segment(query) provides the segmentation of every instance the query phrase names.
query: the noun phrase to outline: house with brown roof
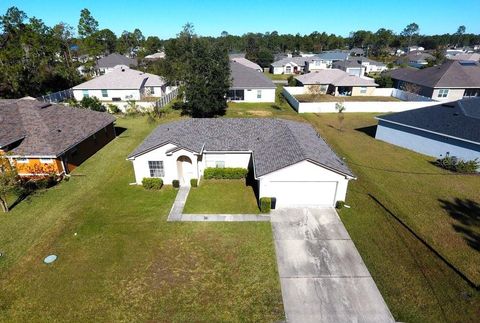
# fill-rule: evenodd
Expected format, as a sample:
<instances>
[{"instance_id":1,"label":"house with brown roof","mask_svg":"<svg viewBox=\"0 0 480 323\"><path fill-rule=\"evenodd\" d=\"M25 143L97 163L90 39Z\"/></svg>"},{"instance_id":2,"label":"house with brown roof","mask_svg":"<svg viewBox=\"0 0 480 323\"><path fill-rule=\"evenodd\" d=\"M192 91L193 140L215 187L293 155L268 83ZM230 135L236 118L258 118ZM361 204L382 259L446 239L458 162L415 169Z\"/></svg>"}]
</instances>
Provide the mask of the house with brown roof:
<instances>
[{"instance_id":1,"label":"house with brown roof","mask_svg":"<svg viewBox=\"0 0 480 323\"><path fill-rule=\"evenodd\" d=\"M449 100L457 100L466 97L476 97L480 96L480 63L469 61L461 61L449 60L441 65L418 70L410 68L405 68L392 71L390 75L394 82L394 87L411 92L440 101Z\"/></svg>"},{"instance_id":2,"label":"house with brown roof","mask_svg":"<svg viewBox=\"0 0 480 323\"><path fill-rule=\"evenodd\" d=\"M31 98L26 98L17 100L0 100L0 153L7 154L10 163L16 167L20 176L40 176L54 173L58 175L68 174L83 162L115 138L114 117L110 114L83 109L68 107L61 105L41 102Z\"/></svg>"}]
</instances>

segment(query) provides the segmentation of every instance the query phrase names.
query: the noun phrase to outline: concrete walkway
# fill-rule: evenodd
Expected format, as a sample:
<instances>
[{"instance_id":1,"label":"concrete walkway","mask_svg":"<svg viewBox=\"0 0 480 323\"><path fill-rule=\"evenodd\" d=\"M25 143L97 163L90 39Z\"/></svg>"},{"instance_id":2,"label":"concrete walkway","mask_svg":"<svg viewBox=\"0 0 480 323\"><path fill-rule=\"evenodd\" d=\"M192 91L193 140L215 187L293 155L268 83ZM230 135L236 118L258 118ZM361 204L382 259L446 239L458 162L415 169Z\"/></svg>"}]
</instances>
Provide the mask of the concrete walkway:
<instances>
[{"instance_id":1,"label":"concrete walkway","mask_svg":"<svg viewBox=\"0 0 480 323\"><path fill-rule=\"evenodd\" d=\"M307 208L273 210L271 214L271 219L275 245L283 299L287 322L395 322L375 283L369 273L362 259L336 212L333 208L317 209Z\"/></svg>"},{"instance_id":2,"label":"concrete walkway","mask_svg":"<svg viewBox=\"0 0 480 323\"><path fill-rule=\"evenodd\" d=\"M168 216L167 221L180 221L190 189L190 187L185 186L181 186L183 187L180 187L172 207Z\"/></svg>"}]
</instances>

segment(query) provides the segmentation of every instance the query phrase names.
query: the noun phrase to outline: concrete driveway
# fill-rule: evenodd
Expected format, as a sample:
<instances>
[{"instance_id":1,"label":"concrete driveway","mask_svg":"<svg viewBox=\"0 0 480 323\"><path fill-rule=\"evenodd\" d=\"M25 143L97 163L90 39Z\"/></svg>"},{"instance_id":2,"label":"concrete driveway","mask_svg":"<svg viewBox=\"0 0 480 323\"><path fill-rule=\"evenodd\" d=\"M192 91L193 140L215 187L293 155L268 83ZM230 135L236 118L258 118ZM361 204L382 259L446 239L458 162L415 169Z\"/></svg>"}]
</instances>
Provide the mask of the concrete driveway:
<instances>
[{"instance_id":1,"label":"concrete driveway","mask_svg":"<svg viewBox=\"0 0 480 323\"><path fill-rule=\"evenodd\" d=\"M300 208L296 209L281 209L272 211L271 218L283 299L287 322L395 322L375 283L369 273L361 257L336 212L333 208Z\"/></svg>"}]
</instances>

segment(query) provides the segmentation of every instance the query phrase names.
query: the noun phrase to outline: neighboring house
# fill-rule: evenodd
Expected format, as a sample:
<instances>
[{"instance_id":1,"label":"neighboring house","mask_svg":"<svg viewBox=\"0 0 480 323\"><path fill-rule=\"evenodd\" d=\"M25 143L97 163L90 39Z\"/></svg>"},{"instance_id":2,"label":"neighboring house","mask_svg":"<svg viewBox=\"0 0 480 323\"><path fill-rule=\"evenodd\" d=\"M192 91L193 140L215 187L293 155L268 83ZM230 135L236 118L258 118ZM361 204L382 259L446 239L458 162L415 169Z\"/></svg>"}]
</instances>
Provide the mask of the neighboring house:
<instances>
[{"instance_id":1,"label":"neighboring house","mask_svg":"<svg viewBox=\"0 0 480 323\"><path fill-rule=\"evenodd\" d=\"M397 64L400 65L406 64L412 67L418 68L422 68L428 65L428 61L430 60L434 60L436 58L432 55L421 51L413 51L406 54L408 55L403 56L397 60Z\"/></svg>"},{"instance_id":2,"label":"neighboring house","mask_svg":"<svg viewBox=\"0 0 480 323\"><path fill-rule=\"evenodd\" d=\"M366 74L373 73L380 73L387 70L387 68L386 64L364 57L360 57L357 59L359 59L361 63L365 68L365 72Z\"/></svg>"},{"instance_id":3,"label":"neighboring house","mask_svg":"<svg viewBox=\"0 0 480 323\"><path fill-rule=\"evenodd\" d=\"M307 87L307 92L319 91L322 94L329 94L335 96L371 96L375 89L379 85L369 78L363 78L356 76L350 75L344 71L337 69L326 69L324 70L310 73L295 77L297 81L301 86Z\"/></svg>"},{"instance_id":4,"label":"neighboring house","mask_svg":"<svg viewBox=\"0 0 480 323\"><path fill-rule=\"evenodd\" d=\"M134 67L139 66L136 59L129 58L120 54L113 53L109 55L99 59L96 64L96 74L99 75L107 74L115 69L115 67L120 66L120 65L130 67Z\"/></svg>"},{"instance_id":5,"label":"neighboring house","mask_svg":"<svg viewBox=\"0 0 480 323\"><path fill-rule=\"evenodd\" d=\"M299 205L322 206L334 206L337 201L344 201L349 180L354 179L354 175L341 159L337 156L317 133L310 124L279 119L235 118L237 119L219 118L217 119L192 119L179 121L158 126L127 158L132 161L137 185L145 178L154 177L162 178L165 184L171 184L173 180L180 180L180 185L189 186L192 178L201 179L206 168L224 168L237 167L249 169L257 197L275 197L277 207L290 207Z\"/></svg>"},{"instance_id":6,"label":"neighboring house","mask_svg":"<svg viewBox=\"0 0 480 323\"><path fill-rule=\"evenodd\" d=\"M351 60L339 61L335 62L332 67L335 69L339 69L346 72L347 74L356 76L361 77L365 75L366 71L366 67L362 65L362 63L360 59L349 59Z\"/></svg>"},{"instance_id":7,"label":"neighboring house","mask_svg":"<svg viewBox=\"0 0 480 323\"><path fill-rule=\"evenodd\" d=\"M469 98L461 100L413 110L375 117L379 120L376 133L377 139L427 155L440 158L450 155L466 160L480 159L480 98Z\"/></svg>"},{"instance_id":8,"label":"neighboring house","mask_svg":"<svg viewBox=\"0 0 480 323\"><path fill-rule=\"evenodd\" d=\"M420 52L425 50L425 48L420 46L411 46L406 49L406 50L408 53L416 51L420 51Z\"/></svg>"},{"instance_id":9,"label":"neighboring house","mask_svg":"<svg viewBox=\"0 0 480 323\"><path fill-rule=\"evenodd\" d=\"M232 82L227 98L229 101L240 102L275 102L275 97L276 85L268 78L263 74L254 69L245 66L234 61L230 61L230 65Z\"/></svg>"},{"instance_id":10,"label":"neighboring house","mask_svg":"<svg viewBox=\"0 0 480 323\"><path fill-rule=\"evenodd\" d=\"M255 70L259 72L263 72L263 68L259 65L243 57L231 57L230 55L230 61L232 61Z\"/></svg>"},{"instance_id":11,"label":"neighboring house","mask_svg":"<svg viewBox=\"0 0 480 323\"><path fill-rule=\"evenodd\" d=\"M167 55L163 52L156 52L158 53L151 54L144 57L145 60L149 61L153 61L161 59L164 59L166 56Z\"/></svg>"},{"instance_id":12,"label":"neighboring house","mask_svg":"<svg viewBox=\"0 0 480 323\"><path fill-rule=\"evenodd\" d=\"M0 100L0 153L7 153L11 164L16 166L19 175L24 176L45 175L53 173L59 174L67 174L108 143L115 138L114 117L107 113L97 112L86 109L73 108L60 105L41 102L33 99L24 98L17 100Z\"/></svg>"},{"instance_id":13,"label":"neighboring house","mask_svg":"<svg viewBox=\"0 0 480 323\"><path fill-rule=\"evenodd\" d=\"M306 62L311 60L311 57L287 57L274 62L270 65L269 72L273 74L299 74L305 71Z\"/></svg>"},{"instance_id":14,"label":"neighboring house","mask_svg":"<svg viewBox=\"0 0 480 323\"><path fill-rule=\"evenodd\" d=\"M480 53L460 53L462 54L457 54L453 56L449 56L448 59L460 61L468 61L479 62L480 60Z\"/></svg>"},{"instance_id":15,"label":"neighboring house","mask_svg":"<svg viewBox=\"0 0 480 323\"><path fill-rule=\"evenodd\" d=\"M332 68L333 64L339 62L346 61L349 57L349 53L344 51L327 51L329 52L324 52L312 57L307 61L305 63L305 71L306 73Z\"/></svg>"},{"instance_id":16,"label":"neighboring house","mask_svg":"<svg viewBox=\"0 0 480 323\"><path fill-rule=\"evenodd\" d=\"M86 82L80 84L72 88L75 99L79 101L84 97L96 97L101 101L126 101L131 100L140 101L148 97L160 97L171 92L171 88L167 86L165 80L159 76L131 69L125 66L120 65L115 67L108 73L97 77Z\"/></svg>"},{"instance_id":17,"label":"neighboring house","mask_svg":"<svg viewBox=\"0 0 480 323\"><path fill-rule=\"evenodd\" d=\"M364 56L365 53L363 49L361 48L355 47L350 50L350 56L355 56L360 57Z\"/></svg>"},{"instance_id":18,"label":"neighboring house","mask_svg":"<svg viewBox=\"0 0 480 323\"><path fill-rule=\"evenodd\" d=\"M473 97L480 96L480 63L448 60L441 65L418 70L409 68L398 69L391 72L390 75L394 82L395 88L404 90L437 100L457 100L466 97Z\"/></svg>"}]
</instances>

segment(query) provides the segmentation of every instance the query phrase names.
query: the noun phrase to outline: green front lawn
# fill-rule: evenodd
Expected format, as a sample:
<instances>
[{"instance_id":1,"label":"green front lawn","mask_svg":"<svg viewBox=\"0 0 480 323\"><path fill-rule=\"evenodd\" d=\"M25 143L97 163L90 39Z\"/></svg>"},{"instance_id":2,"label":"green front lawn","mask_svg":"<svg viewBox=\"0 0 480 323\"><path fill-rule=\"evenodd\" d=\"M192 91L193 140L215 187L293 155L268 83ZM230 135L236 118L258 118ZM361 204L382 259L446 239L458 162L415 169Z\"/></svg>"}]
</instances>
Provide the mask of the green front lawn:
<instances>
[{"instance_id":1,"label":"green front lawn","mask_svg":"<svg viewBox=\"0 0 480 323\"><path fill-rule=\"evenodd\" d=\"M393 102L402 101L394 97L388 96L335 96L327 94L318 95L308 94L303 94L299 95L295 95L295 98L300 102Z\"/></svg>"},{"instance_id":2,"label":"green front lawn","mask_svg":"<svg viewBox=\"0 0 480 323\"><path fill-rule=\"evenodd\" d=\"M266 76L272 80L288 80L289 77L293 75L287 74L273 74L268 71L265 71L264 74ZM294 74L293 76L295 76Z\"/></svg>"},{"instance_id":3,"label":"green front lawn","mask_svg":"<svg viewBox=\"0 0 480 323\"><path fill-rule=\"evenodd\" d=\"M70 321L84 322L151 321L205 322L236 321L280 321L284 316L270 223L167 223L166 218L177 192L168 186L157 192L147 191L140 187L128 185L134 180L132 164L124 159L150 132L156 125L147 123L145 118L119 119L117 125L128 129L120 136L75 170L70 181L34 195L19 204L9 214L0 214L0 250L6 254L0 258L0 321ZM52 253L58 255L58 260L50 265L42 264L43 257ZM165 118L164 122L176 119L176 115Z\"/></svg>"},{"instance_id":4,"label":"green front lawn","mask_svg":"<svg viewBox=\"0 0 480 323\"><path fill-rule=\"evenodd\" d=\"M259 211L256 198L252 187L246 185L245 180L202 180L198 188L191 188L185 207L184 213L191 214L257 214Z\"/></svg>"},{"instance_id":5,"label":"green front lawn","mask_svg":"<svg viewBox=\"0 0 480 323\"><path fill-rule=\"evenodd\" d=\"M341 218L397 321L410 322L472 322L477 319L480 306L480 295L412 235L377 204L368 194L376 197L459 269L478 284L480 280L480 255L478 249L480 230L478 215L480 208L480 178L475 175L458 175L442 170L431 164L433 159L374 139L376 121L373 114L349 114L345 116L343 131L338 130L337 114L304 115L326 140L347 162L359 179L350 183L346 202L352 207L341 210Z\"/></svg>"}]
</instances>

